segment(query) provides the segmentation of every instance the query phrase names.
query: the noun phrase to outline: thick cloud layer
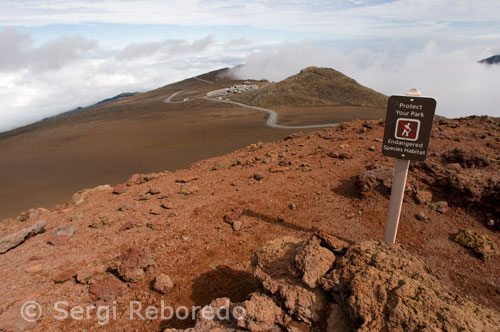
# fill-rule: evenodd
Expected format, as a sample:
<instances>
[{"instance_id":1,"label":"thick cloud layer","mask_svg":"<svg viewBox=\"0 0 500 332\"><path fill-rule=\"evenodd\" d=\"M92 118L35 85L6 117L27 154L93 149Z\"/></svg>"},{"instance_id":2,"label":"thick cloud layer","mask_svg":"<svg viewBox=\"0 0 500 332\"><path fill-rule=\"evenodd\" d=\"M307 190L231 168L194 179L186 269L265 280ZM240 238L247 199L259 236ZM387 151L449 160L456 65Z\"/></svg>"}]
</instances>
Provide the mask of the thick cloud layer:
<instances>
[{"instance_id":1,"label":"thick cloud layer","mask_svg":"<svg viewBox=\"0 0 500 332\"><path fill-rule=\"evenodd\" d=\"M425 95L435 97L438 101L437 114L449 117L457 117L475 114L481 115L500 116L500 107L498 103L498 94L500 83L500 65L489 66L477 63L480 58L479 54L484 51L474 48L452 51L442 50L436 43L430 42L424 48L408 53L397 53L393 51L375 51L368 49L360 49L350 52L340 52L332 48L319 46L313 43L286 44L277 49L254 52L246 58L246 66L236 70L237 75L243 78L266 79L278 81L296 73L306 66L318 66L334 68L355 79L362 84L388 95L403 94L412 87L418 87Z\"/></svg>"},{"instance_id":2,"label":"thick cloud layer","mask_svg":"<svg viewBox=\"0 0 500 332\"><path fill-rule=\"evenodd\" d=\"M118 48L106 47L95 41L76 36L53 39L41 44L34 41L28 34L12 29L0 30L0 96L0 132L11 129L82 106L86 106L124 92L147 91L180 80L216 69L246 63L238 72L241 78L265 78L275 81L283 79L310 65L329 67L339 70L363 84L386 94L404 94L410 87L418 87L423 93L438 98L438 114L453 117L476 114L500 115L497 99L498 87L500 83L500 66L488 66L476 63L478 59L491 55L493 51L478 46L456 51L446 51L432 42L423 47L400 50L396 47L375 44L352 51L342 51L324 44L308 42L278 45L264 41L260 44L241 38L218 41L216 36L210 35L195 40L169 39L131 44Z\"/></svg>"},{"instance_id":3,"label":"thick cloud layer","mask_svg":"<svg viewBox=\"0 0 500 332\"><path fill-rule=\"evenodd\" d=\"M210 35L197 40L168 40L148 43L130 44L121 49L108 49L101 46L95 41L85 39L81 37L62 37L37 46L30 36L14 29L0 31L0 86L0 132L8 130L37 121L82 106L87 106L123 92L143 92L189 77L201 74L217 68L239 64L241 60L241 55L237 57L223 45L216 45L214 36Z\"/></svg>"}]
</instances>

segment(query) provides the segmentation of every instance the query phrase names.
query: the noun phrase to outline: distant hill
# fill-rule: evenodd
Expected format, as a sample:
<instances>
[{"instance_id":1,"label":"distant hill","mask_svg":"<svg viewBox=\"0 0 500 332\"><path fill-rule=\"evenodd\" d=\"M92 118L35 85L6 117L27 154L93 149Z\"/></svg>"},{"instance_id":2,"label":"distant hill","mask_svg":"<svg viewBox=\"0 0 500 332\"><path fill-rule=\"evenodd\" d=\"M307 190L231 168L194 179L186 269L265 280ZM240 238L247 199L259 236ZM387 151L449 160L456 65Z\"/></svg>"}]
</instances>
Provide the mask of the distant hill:
<instances>
[{"instance_id":1,"label":"distant hill","mask_svg":"<svg viewBox=\"0 0 500 332\"><path fill-rule=\"evenodd\" d=\"M490 64L499 64L500 62L500 55L495 55L488 58L483 59L478 62L492 65Z\"/></svg>"},{"instance_id":2,"label":"distant hill","mask_svg":"<svg viewBox=\"0 0 500 332\"><path fill-rule=\"evenodd\" d=\"M271 83L257 90L254 90L237 95L230 99L256 106L266 107L285 106L320 106L324 105L337 106L355 106L376 107L385 108L387 104L387 96L361 85L354 80L339 72L330 68L309 67L302 70L297 74L277 83Z\"/></svg>"}]
</instances>

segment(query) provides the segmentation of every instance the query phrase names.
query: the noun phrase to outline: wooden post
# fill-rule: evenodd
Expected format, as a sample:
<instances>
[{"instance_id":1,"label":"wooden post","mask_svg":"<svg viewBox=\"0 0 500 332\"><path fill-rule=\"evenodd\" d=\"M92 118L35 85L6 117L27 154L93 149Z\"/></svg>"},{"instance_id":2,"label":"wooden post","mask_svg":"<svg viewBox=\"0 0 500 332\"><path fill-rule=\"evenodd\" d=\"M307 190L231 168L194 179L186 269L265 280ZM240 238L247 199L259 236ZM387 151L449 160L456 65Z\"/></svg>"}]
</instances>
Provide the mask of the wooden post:
<instances>
[{"instance_id":1,"label":"wooden post","mask_svg":"<svg viewBox=\"0 0 500 332\"><path fill-rule=\"evenodd\" d=\"M409 166L410 160L400 159L396 159L395 169L392 182L391 195L390 197L389 208L386 225L384 236L384 241L390 243L395 243L401 211ZM415 88L408 91L406 95L409 96L421 96L421 92Z\"/></svg>"}]
</instances>

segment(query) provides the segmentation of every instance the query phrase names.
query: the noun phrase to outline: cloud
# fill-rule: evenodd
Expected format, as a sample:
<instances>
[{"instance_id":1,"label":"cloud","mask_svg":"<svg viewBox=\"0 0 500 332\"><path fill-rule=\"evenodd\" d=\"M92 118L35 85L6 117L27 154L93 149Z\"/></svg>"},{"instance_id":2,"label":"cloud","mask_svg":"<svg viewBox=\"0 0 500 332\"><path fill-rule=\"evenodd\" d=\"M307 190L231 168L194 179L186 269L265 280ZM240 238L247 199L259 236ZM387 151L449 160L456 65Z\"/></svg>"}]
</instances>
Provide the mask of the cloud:
<instances>
[{"instance_id":1,"label":"cloud","mask_svg":"<svg viewBox=\"0 0 500 332\"><path fill-rule=\"evenodd\" d=\"M412 87L417 87L426 95L435 97L438 101L437 114L449 117L460 117L474 114L496 116L500 116L500 108L498 104L498 86L500 86L500 66L486 66L477 62L482 51L476 48L469 48L465 50L443 50L435 42L430 42L423 48L404 53L388 51L375 51L371 49L359 49L348 52L341 52L336 49L311 43L287 43L277 49L254 52L247 57L245 66L236 70L236 74L242 78L267 79L278 81L296 73L301 69L310 65L334 68L355 79L360 83L388 95L395 94L403 94Z\"/></svg>"},{"instance_id":2,"label":"cloud","mask_svg":"<svg viewBox=\"0 0 500 332\"><path fill-rule=\"evenodd\" d=\"M244 26L294 32L313 32L341 39L350 37L363 38L373 37L380 38L387 38L395 35L408 37L423 36L434 33L482 34L497 30L500 26L500 2L496 0L418 0L342 0L292 1L278 0L274 1L262 0L249 1L245 0L173 0L169 1L157 0L135 1L111 0L87 0L71 1L49 0L8 0L0 2L0 25L9 26L32 26L52 24L113 23L142 24L169 24L185 26Z\"/></svg>"},{"instance_id":3,"label":"cloud","mask_svg":"<svg viewBox=\"0 0 500 332\"><path fill-rule=\"evenodd\" d=\"M11 29L7 29L0 31L0 50L0 72L27 69L37 72L48 70L57 70L77 59L81 57L86 53L97 49L98 45L97 41L90 41L80 37L61 37L52 41L36 46L31 38L28 34Z\"/></svg>"},{"instance_id":4,"label":"cloud","mask_svg":"<svg viewBox=\"0 0 500 332\"><path fill-rule=\"evenodd\" d=\"M159 52L165 55L178 55L192 53L197 53L205 51L209 46L213 44L215 41L213 34L197 40L196 40L191 43L185 40L167 40L156 42L133 43L125 47L116 57L123 60L145 57L150 57Z\"/></svg>"},{"instance_id":5,"label":"cloud","mask_svg":"<svg viewBox=\"0 0 500 332\"><path fill-rule=\"evenodd\" d=\"M215 37L211 35L193 41L181 40L171 40L128 45L118 50L101 46L96 41L88 40L78 36L58 38L39 45L35 43L30 35L14 30L0 30L0 98L3 102L0 111L0 132L31 123L82 106L87 106L123 92L148 91L164 85L216 69L240 63L241 59L233 55L237 48L227 49L215 41Z\"/></svg>"}]
</instances>

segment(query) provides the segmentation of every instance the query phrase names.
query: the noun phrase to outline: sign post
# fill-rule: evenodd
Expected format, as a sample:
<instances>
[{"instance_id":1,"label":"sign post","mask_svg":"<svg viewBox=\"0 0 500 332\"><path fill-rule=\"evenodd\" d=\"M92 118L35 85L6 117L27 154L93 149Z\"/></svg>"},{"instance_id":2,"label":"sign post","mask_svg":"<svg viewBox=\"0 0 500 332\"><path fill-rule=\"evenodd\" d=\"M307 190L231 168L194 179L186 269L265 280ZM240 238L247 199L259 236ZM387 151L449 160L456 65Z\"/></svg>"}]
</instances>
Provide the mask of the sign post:
<instances>
[{"instance_id":1,"label":"sign post","mask_svg":"<svg viewBox=\"0 0 500 332\"><path fill-rule=\"evenodd\" d=\"M383 155L396 158L395 169L392 182L391 194L387 219L384 237L384 242L395 243L402 205L410 160L421 161L425 160L436 106L436 100L432 98L422 97L419 89L412 89L404 96L392 96L389 98L387 111L382 150Z\"/></svg>"}]
</instances>

